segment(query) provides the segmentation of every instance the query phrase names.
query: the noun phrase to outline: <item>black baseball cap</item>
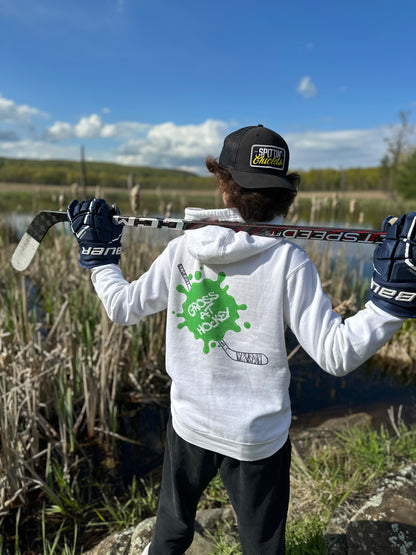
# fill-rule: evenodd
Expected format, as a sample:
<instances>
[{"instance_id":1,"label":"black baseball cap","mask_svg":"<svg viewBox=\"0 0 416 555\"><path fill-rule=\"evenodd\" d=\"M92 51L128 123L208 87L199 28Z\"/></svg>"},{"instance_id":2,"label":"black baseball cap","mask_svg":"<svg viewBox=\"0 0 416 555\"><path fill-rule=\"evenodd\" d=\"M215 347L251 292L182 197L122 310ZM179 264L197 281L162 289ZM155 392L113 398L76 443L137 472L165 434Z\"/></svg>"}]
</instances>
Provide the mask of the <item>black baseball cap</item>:
<instances>
[{"instance_id":1,"label":"black baseball cap","mask_svg":"<svg viewBox=\"0 0 416 555\"><path fill-rule=\"evenodd\" d=\"M242 187L255 189L279 187L297 191L297 187L286 178L289 165L289 149L285 140L277 133L260 124L242 128L228 135L225 139L219 159L219 164L227 168L236 182Z\"/></svg>"}]
</instances>

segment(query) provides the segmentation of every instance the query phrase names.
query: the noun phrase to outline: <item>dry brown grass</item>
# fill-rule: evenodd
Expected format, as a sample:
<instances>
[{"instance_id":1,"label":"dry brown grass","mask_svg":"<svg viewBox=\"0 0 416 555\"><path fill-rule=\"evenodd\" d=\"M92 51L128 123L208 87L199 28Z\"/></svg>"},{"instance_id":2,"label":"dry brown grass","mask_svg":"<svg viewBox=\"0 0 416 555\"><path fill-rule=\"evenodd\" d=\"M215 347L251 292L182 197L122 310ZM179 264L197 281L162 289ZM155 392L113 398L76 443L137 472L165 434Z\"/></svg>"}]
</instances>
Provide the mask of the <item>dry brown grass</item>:
<instances>
[{"instance_id":1,"label":"dry brown grass","mask_svg":"<svg viewBox=\"0 0 416 555\"><path fill-rule=\"evenodd\" d=\"M51 231L28 270L18 275L9 264L13 244L1 249L0 308L0 516L26 502L28 494L35 489L47 487L52 458L60 459L64 472L69 473L80 444L86 441L108 441L112 434L116 435L117 406L121 395L129 396L143 403L151 401L167 404L169 383L164 372L164 313L158 314L135 326L123 327L110 322L93 290L88 272L79 268L77 247L71 239L57 230ZM138 275L146 269L161 248L135 244L125 262L128 275Z\"/></svg>"}]
</instances>

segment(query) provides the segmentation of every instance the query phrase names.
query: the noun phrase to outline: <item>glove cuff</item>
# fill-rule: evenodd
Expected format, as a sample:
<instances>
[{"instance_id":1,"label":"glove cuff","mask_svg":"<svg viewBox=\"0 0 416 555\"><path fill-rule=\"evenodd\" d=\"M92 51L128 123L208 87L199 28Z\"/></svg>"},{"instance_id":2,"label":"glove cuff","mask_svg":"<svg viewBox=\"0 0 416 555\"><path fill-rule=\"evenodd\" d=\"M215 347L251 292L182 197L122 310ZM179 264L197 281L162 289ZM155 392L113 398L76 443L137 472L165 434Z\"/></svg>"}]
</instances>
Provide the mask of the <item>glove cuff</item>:
<instances>
[{"instance_id":1,"label":"glove cuff","mask_svg":"<svg viewBox=\"0 0 416 555\"><path fill-rule=\"evenodd\" d=\"M412 318L416 318L416 310L407 308L404 308L385 301L377 297L373 296L371 300L376 306L385 312L391 315L396 317L405 319Z\"/></svg>"},{"instance_id":2,"label":"glove cuff","mask_svg":"<svg viewBox=\"0 0 416 555\"><path fill-rule=\"evenodd\" d=\"M386 282L382 280L377 280L373 277L371 281L370 288L373 294L372 301L380 308L392 315L402 318L416 318L416 286L411 283L396 283Z\"/></svg>"}]
</instances>

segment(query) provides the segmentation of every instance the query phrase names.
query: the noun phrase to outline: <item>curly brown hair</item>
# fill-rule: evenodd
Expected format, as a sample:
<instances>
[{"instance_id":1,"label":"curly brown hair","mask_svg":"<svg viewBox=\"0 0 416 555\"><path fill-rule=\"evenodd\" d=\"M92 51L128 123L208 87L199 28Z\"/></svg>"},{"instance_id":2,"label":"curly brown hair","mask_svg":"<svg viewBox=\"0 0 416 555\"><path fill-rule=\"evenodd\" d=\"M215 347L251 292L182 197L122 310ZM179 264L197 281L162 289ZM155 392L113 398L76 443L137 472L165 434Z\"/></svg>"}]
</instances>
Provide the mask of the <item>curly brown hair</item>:
<instances>
[{"instance_id":1,"label":"curly brown hair","mask_svg":"<svg viewBox=\"0 0 416 555\"><path fill-rule=\"evenodd\" d=\"M215 175L218 184L227 199L227 206L237 208L243 218L247 222L260 222L269 221L279 215L286 216L298 192L283 188L272 188L250 189L244 188L237 184L227 168L223 167L212 156L206 157L206 166L209 172ZM300 180L299 173L293 172L286 175L286 178L294 185L298 187Z\"/></svg>"}]
</instances>

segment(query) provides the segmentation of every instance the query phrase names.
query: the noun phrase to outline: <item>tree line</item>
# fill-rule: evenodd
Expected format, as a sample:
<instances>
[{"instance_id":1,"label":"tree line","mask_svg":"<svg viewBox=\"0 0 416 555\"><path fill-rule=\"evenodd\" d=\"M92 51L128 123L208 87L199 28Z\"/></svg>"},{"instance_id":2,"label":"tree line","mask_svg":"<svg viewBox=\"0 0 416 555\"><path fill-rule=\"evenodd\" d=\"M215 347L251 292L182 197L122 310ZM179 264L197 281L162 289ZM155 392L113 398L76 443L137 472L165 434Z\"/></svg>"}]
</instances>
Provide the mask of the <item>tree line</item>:
<instances>
[{"instance_id":1,"label":"tree line","mask_svg":"<svg viewBox=\"0 0 416 555\"><path fill-rule=\"evenodd\" d=\"M125 166L116 164L100 162L85 162L85 172L88 186L95 186L125 188L132 184L140 184L141 188L148 189L159 187L169 189L195 189L202 188L206 189L215 185L213 176L204 177L184 171L133 166ZM56 160L43 161L26 159L0 158L0 182L54 185L70 185L75 182L80 183L82 178L80 164L74 161ZM313 169L301 172L303 190L328 191L357 190L362 189L375 190L384 188L383 177L383 171L381 167L373 168L353 168L340 170L328 169Z\"/></svg>"}]
</instances>

